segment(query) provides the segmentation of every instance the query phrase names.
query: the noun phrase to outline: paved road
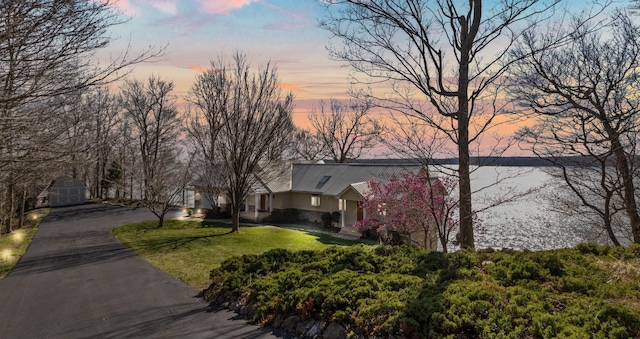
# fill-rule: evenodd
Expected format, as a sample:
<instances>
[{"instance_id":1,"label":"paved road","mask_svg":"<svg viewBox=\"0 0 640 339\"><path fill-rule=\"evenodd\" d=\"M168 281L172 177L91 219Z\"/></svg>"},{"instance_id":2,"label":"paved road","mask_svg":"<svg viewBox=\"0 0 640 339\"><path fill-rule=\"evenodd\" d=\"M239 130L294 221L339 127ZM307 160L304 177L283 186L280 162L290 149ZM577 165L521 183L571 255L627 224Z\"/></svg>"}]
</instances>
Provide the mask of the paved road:
<instances>
[{"instance_id":1,"label":"paved road","mask_svg":"<svg viewBox=\"0 0 640 339\"><path fill-rule=\"evenodd\" d=\"M0 282L0 338L121 338L125 337L148 338L279 338L286 337L285 333L246 324L245 320L236 320L234 313L214 307L196 296L199 292L152 266L128 250L109 233L110 229L124 223L154 219L153 215L142 209L122 208L99 204L52 209L52 213L43 221L27 252L12 272Z\"/></svg>"}]
</instances>

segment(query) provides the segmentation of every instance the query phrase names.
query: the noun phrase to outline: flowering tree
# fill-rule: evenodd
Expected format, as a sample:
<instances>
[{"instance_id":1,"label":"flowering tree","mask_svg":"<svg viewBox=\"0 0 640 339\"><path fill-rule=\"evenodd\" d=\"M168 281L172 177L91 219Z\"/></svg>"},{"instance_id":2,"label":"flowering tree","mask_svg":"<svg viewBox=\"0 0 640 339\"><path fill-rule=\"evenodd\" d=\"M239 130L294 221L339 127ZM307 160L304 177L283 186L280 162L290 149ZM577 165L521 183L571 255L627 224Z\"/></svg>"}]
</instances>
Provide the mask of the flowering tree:
<instances>
[{"instance_id":1,"label":"flowering tree","mask_svg":"<svg viewBox=\"0 0 640 339\"><path fill-rule=\"evenodd\" d=\"M455 181L450 178L444 178L432 180L426 172L418 173L407 172L398 177L393 177L387 182L383 182L372 179L368 181L369 191L361 201L361 205L367 212L367 218L357 222L354 226L361 229L374 229L384 235L384 241L390 241L392 232L396 232L424 248L429 248L430 240L433 235L437 234L443 250L447 253L447 247L452 233L456 234L459 229L459 218L457 218L457 211L459 200L451 195L455 188ZM412 238L411 234L421 234L423 239L417 240ZM473 213L474 224L479 225L477 214Z\"/></svg>"}]
</instances>

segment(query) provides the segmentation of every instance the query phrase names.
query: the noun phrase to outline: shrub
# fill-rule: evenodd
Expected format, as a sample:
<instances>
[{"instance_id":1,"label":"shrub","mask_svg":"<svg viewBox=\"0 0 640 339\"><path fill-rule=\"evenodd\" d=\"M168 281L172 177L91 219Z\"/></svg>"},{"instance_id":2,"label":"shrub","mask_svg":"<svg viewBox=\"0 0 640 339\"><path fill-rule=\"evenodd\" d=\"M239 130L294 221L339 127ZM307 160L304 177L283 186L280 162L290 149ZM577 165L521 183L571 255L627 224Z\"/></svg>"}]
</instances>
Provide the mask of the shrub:
<instances>
[{"instance_id":1,"label":"shrub","mask_svg":"<svg viewBox=\"0 0 640 339\"><path fill-rule=\"evenodd\" d=\"M462 338L519 338L586 337L621 338L640 337L640 311L636 302L640 296L637 279L629 279L623 284L609 278L611 268L606 263L616 264L625 252L634 253L635 247L624 250L586 244L575 249L535 252L509 250L447 253L429 252L410 246L356 246L344 248L332 247L320 252L273 250L257 256L247 255L226 260L220 268L212 271L212 284L204 295L209 301L224 293L248 298L263 315L263 319L275 319L277 313L286 316L295 314L305 319L342 322L353 337ZM612 252L616 257L599 255Z\"/></svg>"},{"instance_id":2,"label":"shrub","mask_svg":"<svg viewBox=\"0 0 640 339\"><path fill-rule=\"evenodd\" d=\"M328 227L327 228L332 226L332 218L331 213L327 212L323 212L321 215L321 226L326 227Z\"/></svg>"},{"instance_id":3,"label":"shrub","mask_svg":"<svg viewBox=\"0 0 640 339\"><path fill-rule=\"evenodd\" d=\"M341 218L341 216L340 212L336 211L335 211L331 213L331 220L336 223L340 222Z\"/></svg>"},{"instance_id":4,"label":"shrub","mask_svg":"<svg viewBox=\"0 0 640 339\"><path fill-rule=\"evenodd\" d=\"M293 223L297 222L299 219L299 212L297 209L293 208L288 208L284 210L283 215L283 220L284 222Z\"/></svg>"},{"instance_id":5,"label":"shrub","mask_svg":"<svg viewBox=\"0 0 640 339\"><path fill-rule=\"evenodd\" d=\"M270 218L269 218L271 222L278 223L283 222L284 218L282 212L278 210L273 210L270 215Z\"/></svg>"}]
</instances>

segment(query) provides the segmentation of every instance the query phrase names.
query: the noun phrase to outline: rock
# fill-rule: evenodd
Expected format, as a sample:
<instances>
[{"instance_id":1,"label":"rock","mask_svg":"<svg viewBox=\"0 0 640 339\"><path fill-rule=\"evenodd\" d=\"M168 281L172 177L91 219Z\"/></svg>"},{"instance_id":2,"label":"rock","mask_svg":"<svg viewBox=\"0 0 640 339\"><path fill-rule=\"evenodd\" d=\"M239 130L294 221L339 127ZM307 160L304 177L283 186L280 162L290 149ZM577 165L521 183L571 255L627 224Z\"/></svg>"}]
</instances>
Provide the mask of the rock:
<instances>
[{"instance_id":1,"label":"rock","mask_svg":"<svg viewBox=\"0 0 640 339\"><path fill-rule=\"evenodd\" d=\"M313 323L313 325L304 335L309 338L314 338L318 336L322 331L323 327L324 329L325 323L322 321L318 321Z\"/></svg>"},{"instance_id":2,"label":"rock","mask_svg":"<svg viewBox=\"0 0 640 339\"><path fill-rule=\"evenodd\" d=\"M308 332L315 323L315 320L313 319L308 319L307 321L301 322L297 324L295 332L299 334L303 335Z\"/></svg>"},{"instance_id":3,"label":"rock","mask_svg":"<svg viewBox=\"0 0 640 339\"><path fill-rule=\"evenodd\" d=\"M226 299L223 295L219 295L216 299L216 303L219 305L222 305L226 300Z\"/></svg>"},{"instance_id":4,"label":"rock","mask_svg":"<svg viewBox=\"0 0 640 339\"><path fill-rule=\"evenodd\" d=\"M284 319L283 315L279 314L278 314L272 324L272 326L276 328L280 328L282 326Z\"/></svg>"},{"instance_id":5,"label":"rock","mask_svg":"<svg viewBox=\"0 0 640 339\"><path fill-rule=\"evenodd\" d=\"M240 307L238 313L242 316L246 316L248 313L247 306L244 305Z\"/></svg>"},{"instance_id":6,"label":"rock","mask_svg":"<svg viewBox=\"0 0 640 339\"><path fill-rule=\"evenodd\" d=\"M282 328L286 330L291 332L295 331L295 330L297 326L299 322L300 324L301 319L299 316L293 315L288 317L283 321Z\"/></svg>"},{"instance_id":7,"label":"rock","mask_svg":"<svg viewBox=\"0 0 640 339\"><path fill-rule=\"evenodd\" d=\"M239 304L238 306L237 302L233 301L229 303L228 308L232 311L237 312L239 309Z\"/></svg>"},{"instance_id":8,"label":"rock","mask_svg":"<svg viewBox=\"0 0 640 339\"><path fill-rule=\"evenodd\" d=\"M343 326L339 324L335 323L331 323L327 328L323 334L323 338L326 339L346 339L346 328Z\"/></svg>"}]
</instances>

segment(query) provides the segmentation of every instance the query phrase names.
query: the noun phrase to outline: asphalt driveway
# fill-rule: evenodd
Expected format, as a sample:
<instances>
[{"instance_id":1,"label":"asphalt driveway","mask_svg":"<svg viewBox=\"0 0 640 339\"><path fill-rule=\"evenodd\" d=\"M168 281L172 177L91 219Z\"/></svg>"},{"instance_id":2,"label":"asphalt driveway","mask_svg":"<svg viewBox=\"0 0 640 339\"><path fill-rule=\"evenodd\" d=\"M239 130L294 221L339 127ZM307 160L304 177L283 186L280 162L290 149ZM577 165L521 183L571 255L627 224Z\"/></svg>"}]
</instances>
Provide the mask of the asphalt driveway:
<instances>
[{"instance_id":1,"label":"asphalt driveway","mask_svg":"<svg viewBox=\"0 0 640 339\"><path fill-rule=\"evenodd\" d=\"M11 273L0 282L0 338L121 338L126 337L149 338L281 338L289 336L277 330L249 325L243 320L235 319L236 314L208 304L197 296L198 292L175 278L155 268L131 252L108 232L114 227L125 223L154 219L154 215L143 209L124 208L101 204L51 209L51 213L41 224L27 252Z\"/></svg>"}]
</instances>

